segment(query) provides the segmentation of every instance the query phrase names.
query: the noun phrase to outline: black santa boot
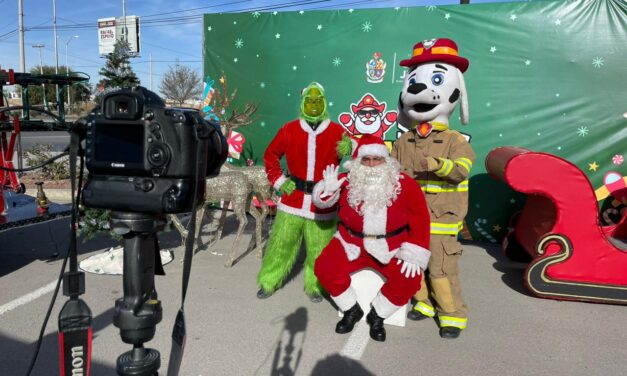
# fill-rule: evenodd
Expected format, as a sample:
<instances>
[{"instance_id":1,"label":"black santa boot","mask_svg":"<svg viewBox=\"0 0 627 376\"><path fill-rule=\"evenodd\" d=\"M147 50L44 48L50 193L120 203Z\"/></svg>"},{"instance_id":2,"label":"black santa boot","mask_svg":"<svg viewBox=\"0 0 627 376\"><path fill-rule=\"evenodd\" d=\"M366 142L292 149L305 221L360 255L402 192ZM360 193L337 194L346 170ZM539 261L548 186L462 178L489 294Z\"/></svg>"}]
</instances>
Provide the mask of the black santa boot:
<instances>
[{"instance_id":1,"label":"black santa boot","mask_svg":"<svg viewBox=\"0 0 627 376\"><path fill-rule=\"evenodd\" d=\"M374 341L384 342L386 338L386 331L384 327L384 318L380 317L376 312L373 306L368 315L366 319L370 327L370 336Z\"/></svg>"},{"instance_id":2,"label":"black santa boot","mask_svg":"<svg viewBox=\"0 0 627 376\"><path fill-rule=\"evenodd\" d=\"M357 302L354 306L344 312L344 316L336 325L336 330L335 328L336 333L341 334L350 333L353 329L355 324L363 317L364 313Z\"/></svg>"}]
</instances>

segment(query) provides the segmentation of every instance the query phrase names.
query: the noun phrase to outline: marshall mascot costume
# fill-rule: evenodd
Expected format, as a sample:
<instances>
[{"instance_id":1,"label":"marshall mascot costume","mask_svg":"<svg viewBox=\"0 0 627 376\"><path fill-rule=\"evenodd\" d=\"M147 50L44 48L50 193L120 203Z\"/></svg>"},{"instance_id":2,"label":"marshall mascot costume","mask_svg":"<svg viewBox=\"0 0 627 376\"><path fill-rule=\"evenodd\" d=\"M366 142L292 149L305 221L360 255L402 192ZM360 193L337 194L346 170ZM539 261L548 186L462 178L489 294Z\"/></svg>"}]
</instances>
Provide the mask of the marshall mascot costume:
<instances>
[{"instance_id":1,"label":"marshall mascot costume","mask_svg":"<svg viewBox=\"0 0 627 376\"><path fill-rule=\"evenodd\" d=\"M322 209L338 207L339 227L333 238L316 261L315 272L323 286L340 309L344 312L344 316L336 326L336 333L349 333L364 314L357 302L355 293L351 286L350 274L364 268L372 268L385 277L385 283L373 301L367 321L370 326L370 337L378 341L384 341L386 336L383 321L405 305L420 287L422 272L427 266L430 255L428 248L429 240L429 214L424 195L419 186L411 177L401 172L399 163L390 157L388 149L381 138L371 135L363 135L353 153L352 158L345 166L350 172L338 175L339 168L332 165L326 168L323 181L314 186L313 197L315 205Z\"/></svg>"},{"instance_id":2,"label":"marshall mascot costume","mask_svg":"<svg viewBox=\"0 0 627 376\"><path fill-rule=\"evenodd\" d=\"M278 132L265 151L264 160L268 180L282 195L278 204L276 217L257 279L260 288L256 296L261 299L267 298L278 289L290 271L297 257L301 242L304 237L307 254L304 267L304 289L312 302L320 302L322 290L313 271L316 258L331 239L336 227L336 214L335 207L320 209L312 204L312 189L322 178L324 168L330 164L338 164L342 158L336 152L337 143L347 136L341 125L330 121L323 87L315 81L303 90L299 118L285 124ZM281 169L280 160L284 155L290 175L285 175Z\"/></svg>"},{"instance_id":3,"label":"marshall mascot costume","mask_svg":"<svg viewBox=\"0 0 627 376\"><path fill-rule=\"evenodd\" d=\"M467 212L468 202L468 178L475 156L471 146L459 132L449 129L449 119L458 102L461 107L460 115L463 124L468 123L468 101L463 74L469 66L468 60L458 55L458 47L452 40L443 38L426 40L415 45L411 59L401 61L400 65L408 68L399 100L399 123L410 130L399 138L395 143L392 154L400 163L403 171L418 181L425 194L431 217L431 239L429 248L432 253L428 269L428 281L415 296L417 303L407 317L417 321L437 314L441 338L457 338L466 326L468 310L461 296L461 288L458 272L458 262L462 252L462 247L457 238Z\"/></svg>"}]
</instances>

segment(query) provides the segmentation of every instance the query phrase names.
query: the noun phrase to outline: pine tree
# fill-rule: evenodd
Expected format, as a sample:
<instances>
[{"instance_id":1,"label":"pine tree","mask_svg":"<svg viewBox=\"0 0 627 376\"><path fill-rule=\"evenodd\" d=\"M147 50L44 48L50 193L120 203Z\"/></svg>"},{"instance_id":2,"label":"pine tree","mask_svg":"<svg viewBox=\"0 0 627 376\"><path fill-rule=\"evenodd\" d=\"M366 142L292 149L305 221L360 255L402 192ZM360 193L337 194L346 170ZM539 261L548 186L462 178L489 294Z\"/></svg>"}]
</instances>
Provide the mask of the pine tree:
<instances>
[{"instance_id":1,"label":"pine tree","mask_svg":"<svg viewBox=\"0 0 627 376\"><path fill-rule=\"evenodd\" d=\"M99 74L103 77L98 84L98 90L102 91L96 95L96 102L100 103L104 93L111 90L123 87L137 86L141 83L129 64L128 42L118 40L114 47L114 51L107 55L107 61L105 66L99 70ZM109 224L110 212L109 210L81 208L81 219L79 234L86 240L91 238L99 232L107 232L115 238L117 237L111 230Z\"/></svg>"},{"instance_id":2,"label":"pine tree","mask_svg":"<svg viewBox=\"0 0 627 376\"><path fill-rule=\"evenodd\" d=\"M100 69L99 74L103 76L98 85L101 89L113 89L122 87L135 86L139 85L140 83L139 79L133 71L129 63L128 43L124 41L117 41L114 47L114 51L107 55L107 61L105 67Z\"/></svg>"}]
</instances>

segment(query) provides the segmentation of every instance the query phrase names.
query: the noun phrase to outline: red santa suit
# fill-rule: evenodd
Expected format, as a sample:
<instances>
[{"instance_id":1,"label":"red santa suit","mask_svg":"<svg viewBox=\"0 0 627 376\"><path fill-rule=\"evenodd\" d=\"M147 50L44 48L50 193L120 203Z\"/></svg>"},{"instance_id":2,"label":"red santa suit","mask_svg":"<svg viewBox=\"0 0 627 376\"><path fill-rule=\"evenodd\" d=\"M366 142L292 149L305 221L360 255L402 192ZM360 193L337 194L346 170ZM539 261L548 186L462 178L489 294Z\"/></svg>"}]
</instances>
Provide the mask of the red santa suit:
<instances>
[{"instance_id":1,"label":"red santa suit","mask_svg":"<svg viewBox=\"0 0 627 376\"><path fill-rule=\"evenodd\" d=\"M336 152L336 145L341 139L345 132L342 126L327 119L320 123L314 131L302 118L287 123L281 128L266 150L264 160L267 176L274 188L278 190L288 177L281 171L280 158L285 155L288 169L291 177L308 183L312 189L314 184L322 179L322 171L327 165L332 164L338 165L340 161ZM311 195L299 189L297 183L297 188L292 194L282 196L277 208L287 213L314 220L327 220L335 218L335 208L331 206L324 208L318 208L313 205Z\"/></svg>"},{"instance_id":2,"label":"red santa suit","mask_svg":"<svg viewBox=\"0 0 627 376\"><path fill-rule=\"evenodd\" d=\"M400 193L386 210L364 210L363 215L348 204L349 180L344 181L340 189L326 199L321 197L324 187L324 182L317 184L313 191L314 203L321 207L331 207L337 202L340 222L338 230L331 242L317 259L314 271L321 284L331 296L342 311L349 309L356 303L355 293L350 287L350 274L364 268L373 268L385 277L386 281L372 304L379 316L388 317L401 307L406 304L419 288L421 279L421 274L408 278L401 273L402 264L393 258L409 262L419 266L422 271L426 270L430 254L428 249L430 225L429 213L424 195L417 182L407 175L400 173ZM348 175L340 173L339 180ZM389 158L387 148L384 154Z\"/></svg>"}]
</instances>

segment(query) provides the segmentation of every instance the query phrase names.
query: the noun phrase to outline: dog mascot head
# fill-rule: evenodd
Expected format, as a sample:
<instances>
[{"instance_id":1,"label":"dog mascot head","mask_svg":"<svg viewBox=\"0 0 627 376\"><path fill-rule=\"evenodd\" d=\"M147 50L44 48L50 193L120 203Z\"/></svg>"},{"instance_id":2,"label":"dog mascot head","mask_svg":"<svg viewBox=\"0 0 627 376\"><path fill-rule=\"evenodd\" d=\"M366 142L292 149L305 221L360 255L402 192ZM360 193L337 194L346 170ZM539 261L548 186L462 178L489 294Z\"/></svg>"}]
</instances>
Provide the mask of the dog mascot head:
<instances>
[{"instance_id":1,"label":"dog mascot head","mask_svg":"<svg viewBox=\"0 0 627 376\"><path fill-rule=\"evenodd\" d=\"M468 105L467 94L463 74L469 66L468 60L458 55L458 48L453 40L442 38L427 40L417 43L414 47L411 59L400 61L400 65L408 68L404 81L403 88L399 98L399 111L398 122L403 126L409 129L418 124L425 122L436 122L448 126L449 118L459 101L461 105L461 118L463 125L468 123Z\"/></svg>"}]
</instances>

